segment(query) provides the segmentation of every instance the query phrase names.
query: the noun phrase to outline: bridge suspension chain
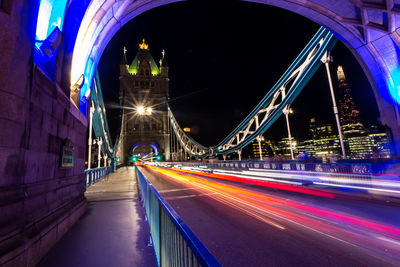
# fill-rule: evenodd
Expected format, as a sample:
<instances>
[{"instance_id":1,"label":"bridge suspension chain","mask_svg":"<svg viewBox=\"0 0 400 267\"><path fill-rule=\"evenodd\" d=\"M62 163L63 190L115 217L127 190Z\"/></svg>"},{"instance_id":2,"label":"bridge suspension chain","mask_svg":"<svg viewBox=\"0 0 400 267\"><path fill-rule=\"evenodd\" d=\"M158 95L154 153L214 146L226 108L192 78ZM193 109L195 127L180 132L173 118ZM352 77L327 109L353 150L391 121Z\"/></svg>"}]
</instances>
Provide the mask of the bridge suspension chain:
<instances>
[{"instance_id":1,"label":"bridge suspension chain","mask_svg":"<svg viewBox=\"0 0 400 267\"><path fill-rule=\"evenodd\" d=\"M216 146L208 148L198 143L188 136L179 126L168 106L170 122L175 133L185 150L191 155L197 157L205 157L210 155L227 154L240 150L266 131L283 113L288 106L293 102L310 79L322 63L326 53L332 49L337 40L328 29L321 27L311 40L273 87L247 117L225 138Z\"/></svg>"},{"instance_id":2,"label":"bridge suspension chain","mask_svg":"<svg viewBox=\"0 0 400 267\"><path fill-rule=\"evenodd\" d=\"M97 72L96 72L94 85L94 89L91 94L91 101L93 104L93 114L91 114L93 122L93 129L96 137L101 138L102 142L101 150L105 154L110 158L114 158L113 151L113 146L111 136L109 130L108 123L106 115L106 111L102 95L102 91L99 76Z\"/></svg>"}]
</instances>

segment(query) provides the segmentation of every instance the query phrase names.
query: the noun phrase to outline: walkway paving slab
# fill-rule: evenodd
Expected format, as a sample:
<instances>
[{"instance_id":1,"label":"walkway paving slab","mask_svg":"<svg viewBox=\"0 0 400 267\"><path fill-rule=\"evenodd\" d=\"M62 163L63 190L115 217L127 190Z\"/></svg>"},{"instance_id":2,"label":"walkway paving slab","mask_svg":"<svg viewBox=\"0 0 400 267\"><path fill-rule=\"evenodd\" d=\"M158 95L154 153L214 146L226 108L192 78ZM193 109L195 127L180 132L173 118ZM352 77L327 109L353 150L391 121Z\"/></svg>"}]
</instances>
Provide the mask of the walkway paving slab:
<instances>
[{"instance_id":1,"label":"walkway paving slab","mask_svg":"<svg viewBox=\"0 0 400 267\"><path fill-rule=\"evenodd\" d=\"M98 267L105 266L157 266L153 250L149 243L149 232L144 211L139 201L139 195L134 168L123 167L97 183L90 186L85 193L88 203L87 211L70 230L39 264L40 267L55 266L59 267L70 266L94 266Z\"/></svg>"}]
</instances>

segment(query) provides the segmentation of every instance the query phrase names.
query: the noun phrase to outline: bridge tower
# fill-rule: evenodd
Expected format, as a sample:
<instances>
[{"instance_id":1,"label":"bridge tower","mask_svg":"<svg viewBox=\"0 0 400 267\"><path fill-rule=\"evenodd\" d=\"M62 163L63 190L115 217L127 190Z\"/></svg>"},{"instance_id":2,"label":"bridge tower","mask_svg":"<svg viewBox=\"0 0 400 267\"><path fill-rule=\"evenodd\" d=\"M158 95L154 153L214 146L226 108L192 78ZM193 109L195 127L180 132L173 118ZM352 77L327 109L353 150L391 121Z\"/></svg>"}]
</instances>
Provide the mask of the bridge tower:
<instances>
[{"instance_id":1,"label":"bridge tower","mask_svg":"<svg viewBox=\"0 0 400 267\"><path fill-rule=\"evenodd\" d=\"M150 53L149 46L143 39L139 46L137 53L131 64L128 64L126 53L127 51L125 47L120 69L120 88L119 93L120 105L124 107L122 114L122 120L118 151L120 162L127 163L135 147L135 153L143 153L147 154L151 152L158 153L166 160L169 160L170 151L169 138L170 134L168 120L168 114L166 102L169 93L168 76L168 69L165 57L165 52L163 51L159 66L157 64Z\"/></svg>"}]
</instances>

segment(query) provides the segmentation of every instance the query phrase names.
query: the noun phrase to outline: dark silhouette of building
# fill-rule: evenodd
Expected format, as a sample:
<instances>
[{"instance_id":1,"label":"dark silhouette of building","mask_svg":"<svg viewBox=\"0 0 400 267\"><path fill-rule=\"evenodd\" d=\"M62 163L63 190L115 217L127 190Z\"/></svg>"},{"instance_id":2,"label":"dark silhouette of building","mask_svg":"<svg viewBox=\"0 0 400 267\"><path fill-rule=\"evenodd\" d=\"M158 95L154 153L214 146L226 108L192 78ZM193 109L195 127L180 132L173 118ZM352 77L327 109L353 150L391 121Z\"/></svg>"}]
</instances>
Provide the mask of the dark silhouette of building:
<instances>
[{"instance_id":1,"label":"dark silhouette of building","mask_svg":"<svg viewBox=\"0 0 400 267\"><path fill-rule=\"evenodd\" d=\"M119 154L120 161L124 163L128 162L132 154L144 154L157 153L167 160L169 159L170 151L169 137L168 114L166 102L169 93L168 76L168 69L165 57L165 52L163 51L159 67L150 53L149 46L144 39L139 45L138 52L129 66L126 55L127 50L124 47L124 53L120 67L120 105L123 106L121 131L117 150Z\"/></svg>"}]
</instances>

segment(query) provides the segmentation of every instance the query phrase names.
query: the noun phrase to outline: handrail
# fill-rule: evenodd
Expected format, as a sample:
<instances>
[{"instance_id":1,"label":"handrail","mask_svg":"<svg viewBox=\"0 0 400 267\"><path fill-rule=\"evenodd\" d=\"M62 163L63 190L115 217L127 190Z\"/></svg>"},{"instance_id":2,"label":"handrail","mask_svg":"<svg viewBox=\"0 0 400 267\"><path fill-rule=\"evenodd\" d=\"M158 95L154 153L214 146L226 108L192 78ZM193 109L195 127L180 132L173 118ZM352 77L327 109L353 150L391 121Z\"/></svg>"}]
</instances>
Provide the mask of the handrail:
<instances>
[{"instance_id":1,"label":"handrail","mask_svg":"<svg viewBox=\"0 0 400 267\"><path fill-rule=\"evenodd\" d=\"M151 238L158 266L221 266L215 258L207 249L183 221L179 216L157 191L143 173L136 166L136 172L140 188L141 196L145 210L150 230Z\"/></svg>"},{"instance_id":2,"label":"handrail","mask_svg":"<svg viewBox=\"0 0 400 267\"><path fill-rule=\"evenodd\" d=\"M98 181L106 176L112 172L113 170L112 166L107 166L105 167L101 167L97 168L89 169L84 170L85 175L85 179L84 183L85 187L87 187Z\"/></svg>"}]
</instances>

